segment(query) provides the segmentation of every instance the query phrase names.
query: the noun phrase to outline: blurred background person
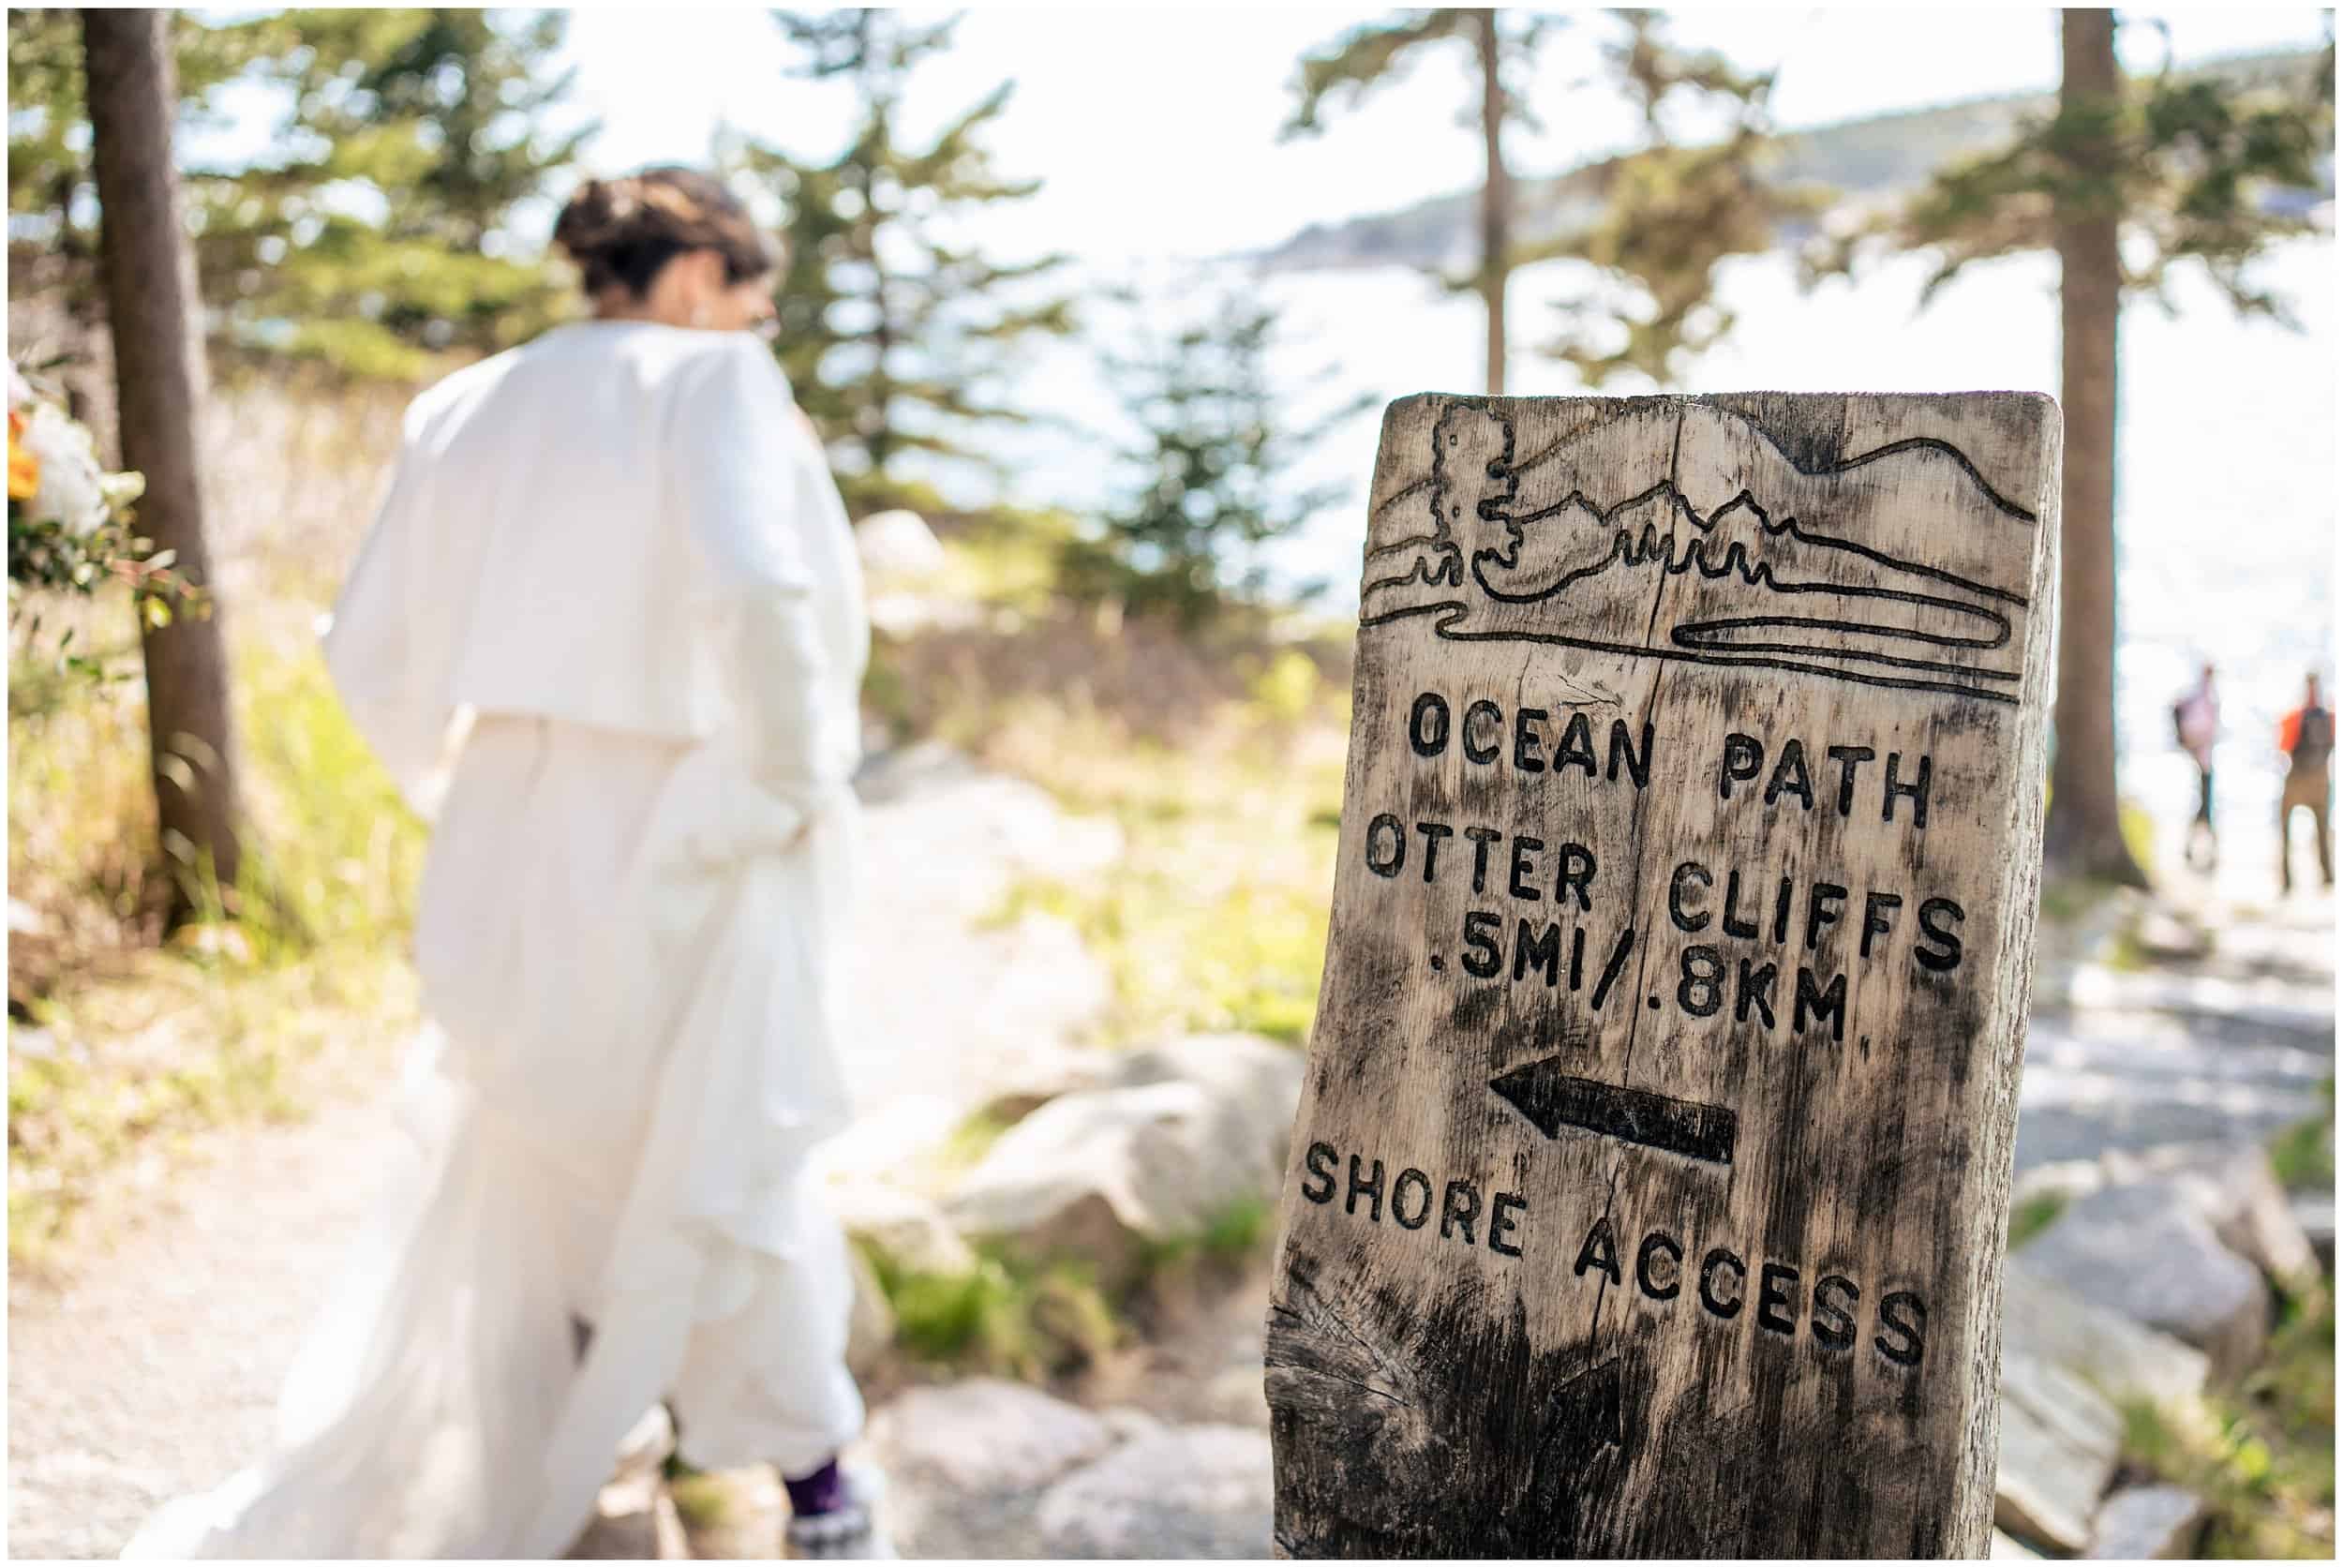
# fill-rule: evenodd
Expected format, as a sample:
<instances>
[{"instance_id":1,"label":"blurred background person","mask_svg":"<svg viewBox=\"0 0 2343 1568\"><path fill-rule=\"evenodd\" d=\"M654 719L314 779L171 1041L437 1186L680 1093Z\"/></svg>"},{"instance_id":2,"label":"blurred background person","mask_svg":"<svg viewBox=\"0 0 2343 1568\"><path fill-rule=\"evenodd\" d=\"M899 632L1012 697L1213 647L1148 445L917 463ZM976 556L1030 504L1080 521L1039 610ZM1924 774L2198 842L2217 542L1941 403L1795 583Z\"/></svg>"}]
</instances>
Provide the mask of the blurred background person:
<instances>
[{"instance_id":1,"label":"blurred background person","mask_svg":"<svg viewBox=\"0 0 2343 1568\"><path fill-rule=\"evenodd\" d=\"M2322 702L2319 676L2314 671L2306 678L2304 703L2282 717L2277 743L2288 761L2279 811L2280 891L2291 892L2292 818L2298 807L2309 810L2322 888L2332 890L2334 884L2329 821L2331 791L2330 763L2335 739L2334 714Z\"/></svg>"},{"instance_id":2,"label":"blurred background person","mask_svg":"<svg viewBox=\"0 0 2343 1568\"><path fill-rule=\"evenodd\" d=\"M554 231L581 270L594 313L440 381L411 405L390 493L335 610L325 655L344 705L416 813L436 821L414 939L427 1023L408 1076L419 1153L288 1379L276 1456L212 1494L167 1508L131 1546L130 1556L545 1557L560 1553L587 1522L617 1446L650 1405L670 1397L684 1456L707 1468L773 1462L789 1480L792 1551L816 1557L882 1554L869 1482L842 1477L835 1459L864 1416L843 1358L852 1286L843 1234L808 1182L806 1156L847 1111L831 1039L831 973L856 831L857 694L869 647L859 571L840 497L768 348L748 329L769 315L774 256L740 202L710 176L670 167L581 186Z\"/></svg>"},{"instance_id":3,"label":"blurred background person","mask_svg":"<svg viewBox=\"0 0 2343 1568\"><path fill-rule=\"evenodd\" d=\"M2218 731L2218 705L2215 686L2215 666L2209 662L2203 665L2198 684L2173 704L2172 716L2177 742L2190 757L2198 770L2198 804L2184 843L2184 863L2210 873L2217 864L2217 844L2214 815L2214 749Z\"/></svg>"}]
</instances>

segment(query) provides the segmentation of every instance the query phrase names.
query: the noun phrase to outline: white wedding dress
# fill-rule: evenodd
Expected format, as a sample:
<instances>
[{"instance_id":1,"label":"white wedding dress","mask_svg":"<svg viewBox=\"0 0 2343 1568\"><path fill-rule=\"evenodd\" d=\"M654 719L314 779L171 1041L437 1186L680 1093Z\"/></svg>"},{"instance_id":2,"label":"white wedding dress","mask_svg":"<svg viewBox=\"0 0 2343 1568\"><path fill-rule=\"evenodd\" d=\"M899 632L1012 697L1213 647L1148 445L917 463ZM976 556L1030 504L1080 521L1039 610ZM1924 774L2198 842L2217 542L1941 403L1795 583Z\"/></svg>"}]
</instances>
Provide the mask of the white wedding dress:
<instances>
[{"instance_id":1,"label":"white wedding dress","mask_svg":"<svg viewBox=\"0 0 2343 1568\"><path fill-rule=\"evenodd\" d=\"M676 1408L684 1456L705 1469L769 1460L792 1475L813 1470L858 1431L863 1410L843 1359L852 1289L843 1240L806 1174L808 1152L845 1120L828 993L852 869L858 690L868 650L859 575L838 493L769 354L745 335L589 321L454 375L415 402L394 486L335 612L326 656L350 713L419 812L437 818L414 937L427 1020L401 1089L412 1144L287 1381L273 1454L214 1491L158 1512L126 1557L555 1557L577 1535L628 1427L662 1396ZM582 1359L571 1325L592 1326Z\"/></svg>"}]
</instances>

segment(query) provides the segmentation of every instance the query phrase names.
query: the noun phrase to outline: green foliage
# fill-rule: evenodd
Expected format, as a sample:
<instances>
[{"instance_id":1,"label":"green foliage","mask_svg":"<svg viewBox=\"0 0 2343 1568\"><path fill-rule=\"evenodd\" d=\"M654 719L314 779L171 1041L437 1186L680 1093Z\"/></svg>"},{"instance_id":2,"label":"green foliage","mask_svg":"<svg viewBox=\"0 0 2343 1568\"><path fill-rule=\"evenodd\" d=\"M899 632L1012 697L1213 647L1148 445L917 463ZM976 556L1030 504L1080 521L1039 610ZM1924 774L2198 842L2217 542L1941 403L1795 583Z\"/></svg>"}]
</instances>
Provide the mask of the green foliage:
<instances>
[{"instance_id":1,"label":"green foliage","mask_svg":"<svg viewBox=\"0 0 2343 1568\"><path fill-rule=\"evenodd\" d=\"M1097 731L1061 744L1082 749L1056 772L1037 775L1074 811L1111 813L1125 831L1125 856L1112 873L1079 884L1035 877L1011 884L992 918L1005 923L1035 911L1067 920L1108 969L1115 997L1101 1032L1110 1042L1134 1041L1171 1032L1244 1031L1299 1045L1307 1036L1318 1000L1338 827L1342 760L1339 731L1279 720L1257 711L1244 716L1246 737L1230 745L1174 748L1124 738L1105 755Z\"/></svg>"},{"instance_id":2,"label":"green foliage","mask_svg":"<svg viewBox=\"0 0 2343 1568\"><path fill-rule=\"evenodd\" d=\"M1276 1215L1273 1204L1258 1197L1238 1198L1211 1214L1195 1231L1154 1244L1145 1252L1144 1277L1158 1283L1177 1273L1200 1267L1223 1272L1236 1270L1258 1256L1273 1236Z\"/></svg>"},{"instance_id":3,"label":"green foliage","mask_svg":"<svg viewBox=\"0 0 2343 1568\"><path fill-rule=\"evenodd\" d=\"M1281 134L1288 137L1322 131L1327 106L1354 109L1379 88L1404 76L1428 46L1458 41L1472 52L1478 68L1480 16L1470 8L1447 7L1400 11L1385 21L1359 25L1302 60L1295 86L1296 105ZM1501 118L1534 128L1519 82L1534 70L1538 46L1564 20L1554 15L1510 9L1496 14Z\"/></svg>"},{"instance_id":4,"label":"green foliage","mask_svg":"<svg viewBox=\"0 0 2343 1568\"><path fill-rule=\"evenodd\" d=\"M1055 254L1008 263L984 258L958 237L957 229L973 212L1030 198L1039 185L999 174L981 137L1007 108L1013 83L1004 82L920 146L903 141L902 102L916 67L948 45L955 22L922 27L893 11L862 9L774 15L800 56L795 76L845 80L855 92L856 122L845 147L826 162L744 139L729 149L728 160L786 202L786 266L776 291L780 362L826 443L852 515L914 503L907 457L991 467L967 442L971 431L1027 417L1010 400L1013 346L1029 336L1066 334L1075 326L1071 301L1050 291L1047 276L1066 261Z\"/></svg>"},{"instance_id":5,"label":"green foliage","mask_svg":"<svg viewBox=\"0 0 2343 1568\"><path fill-rule=\"evenodd\" d=\"M2336 1079L2331 1073L2320 1085L2326 1106L2325 1113L2306 1119L2281 1131L2270 1142L2269 1151L2273 1171L2283 1187L2293 1191L2330 1192L2335 1187L2336 1170L2334 1142Z\"/></svg>"},{"instance_id":6,"label":"green foliage","mask_svg":"<svg viewBox=\"0 0 2343 1568\"><path fill-rule=\"evenodd\" d=\"M1867 251L1886 247L1932 251L1937 262L1922 297L1930 298L1972 263L2013 252L2050 247L2059 216L2114 215L2126 231L2123 286L2171 306L2164 287L2174 264L2199 263L2239 311L2291 320L2284 302L2251 283L2246 271L2274 242L2321 230L2303 196L2329 184L2321 163L2333 147L2335 57L2332 37L2324 55L2248 72L2177 72L2168 65L2151 78L2127 80L2114 101L2081 100L2026 114L2004 146L1946 166L1914 199L1818 244L1806 257L1810 278L1856 272Z\"/></svg>"},{"instance_id":7,"label":"green foliage","mask_svg":"<svg viewBox=\"0 0 2343 1568\"><path fill-rule=\"evenodd\" d=\"M1272 384L1268 367L1278 327L1276 313L1243 291L1231 290L1166 333L1155 328L1133 292L1119 292L1140 347L1136 353L1103 358L1142 441L1121 455L1128 476L1122 499L1099 518L1100 535L1068 542L1060 586L1077 601L1116 600L1141 612L1164 611L1191 628L1212 620L1230 601L1257 600L1267 583L1259 551L1341 499L1346 487L1337 484L1293 490L1289 478L1315 443L1373 403L1365 396L1303 424L1288 419L1298 391Z\"/></svg>"},{"instance_id":8,"label":"green foliage","mask_svg":"<svg viewBox=\"0 0 2343 1568\"><path fill-rule=\"evenodd\" d=\"M124 846L151 838L153 803L146 777L142 700L132 682L61 694L45 663L10 667L10 893L39 910L52 929L11 943L11 994L42 1033L17 1028L10 1038L10 1255L36 1260L60 1239L111 1171L159 1141L224 1122L292 1114L317 1065L365 1052L391 1053L412 1026L415 985L403 955L425 836L341 712L313 646L305 638L297 655L256 639L238 644L235 675L251 799L264 840L246 855L242 889L205 889L211 909L236 903L238 920L200 926L160 951L140 946L139 912L152 901ZM121 640L98 651L110 664L132 657L122 605L98 603Z\"/></svg>"},{"instance_id":9,"label":"green foliage","mask_svg":"<svg viewBox=\"0 0 2343 1568\"><path fill-rule=\"evenodd\" d=\"M1783 225L1821 210L1824 192L1772 177L1779 159L1768 108L1773 75L1741 73L1713 52L1685 50L1667 41L1660 12L1620 11L1625 32L1604 50L1611 74L1641 113L1644 145L1601 167L1602 206L1591 223L1521 252L1520 262L1564 257L1582 259L1604 270L1608 295L1577 294L1556 303L1564 326L1545 351L1574 366L1590 387L1635 372L1661 385L1675 381L1686 359L1715 346L1731 329L1735 318L1716 301L1715 269L1729 257L1766 253ZM1683 145L1670 136L1670 119L1686 104L1730 117L1723 139Z\"/></svg>"},{"instance_id":10,"label":"green foliage","mask_svg":"<svg viewBox=\"0 0 2343 1568\"><path fill-rule=\"evenodd\" d=\"M1099 1291L1087 1265L1065 1260L1037 1266L992 1246L979 1246L976 1266L961 1274L940 1274L905 1268L878 1247L863 1247L895 1317L897 1342L917 1358L952 1367L1038 1381L1102 1358L1124 1336L1113 1307Z\"/></svg>"},{"instance_id":11,"label":"green foliage","mask_svg":"<svg viewBox=\"0 0 2343 1568\"><path fill-rule=\"evenodd\" d=\"M217 354L228 366L288 358L316 360L351 374L413 379L442 351L490 352L533 335L564 308L559 279L512 238L514 215L575 157L591 127L554 138L545 124L569 95L570 80L549 68L567 24L561 13L377 7L274 10L213 22L181 11L173 19L183 122L197 129L218 121L223 88L264 92L281 112L272 147L246 165L182 170L189 227ZM10 11L10 295L47 294L83 323L95 320L97 202L88 157L78 23L70 11Z\"/></svg>"},{"instance_id":12,"label":"green foliage","mask_svg":"<svg viewBox=\"0 0 2343 1568\"><path fill-rule=\"evenodd\" d=\"M2211 1515L2198 1556L2216 1559L2333 1558L2335 1551L2335 1382L2336 1330L2332 1294L2323 1285L2285 1301L2264 1361L2237 1389L2211 1395L2197 1408L2171 1411L2136 1401L2124 1408L2127 1463L2192 1490L2207 1501Z\"/></svg>"},{"instance_id":13,"label":"green foliage","mask_svg":"<svg viewBox=\"0 0 2343 1568\"><path fill-rule=\"evenodd\" d=\"M2068 1202L2067 1195L2053 1191L2038 1193L2013 1205L2009 1217L2007 1248L2015 1250L2045 1231L2064 1213Z\"/></svg>"}]
</instances>

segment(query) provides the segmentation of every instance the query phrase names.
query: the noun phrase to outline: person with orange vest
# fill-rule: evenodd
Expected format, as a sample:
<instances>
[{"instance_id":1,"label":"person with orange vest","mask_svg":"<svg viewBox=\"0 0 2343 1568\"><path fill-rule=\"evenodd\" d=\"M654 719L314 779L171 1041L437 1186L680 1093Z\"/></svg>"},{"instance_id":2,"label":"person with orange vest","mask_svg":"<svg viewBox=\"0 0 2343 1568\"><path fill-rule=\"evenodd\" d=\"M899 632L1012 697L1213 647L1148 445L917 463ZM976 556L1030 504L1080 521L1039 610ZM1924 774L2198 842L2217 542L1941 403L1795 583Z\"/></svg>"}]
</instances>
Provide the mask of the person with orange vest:
<instances>
[{"instance_id":1,"label":"person with orange vest","mask_svg":"<svg viewBox=\"0 0 2343 1568\"><path fill-rule=\"evenodd\" d=\"M2305 704L2282 717L2278 743L2290 761L2280 802L2280 868L2282 891L2291 891L2291 821L2297 806L2311 811L2318 859L2323 888L2333 890L2334 879L2329 825L2330 762L2335 741L2335 715L2321 701L2319 678L2314 672L2306 678Z\"/></svg>"}]
</instances>

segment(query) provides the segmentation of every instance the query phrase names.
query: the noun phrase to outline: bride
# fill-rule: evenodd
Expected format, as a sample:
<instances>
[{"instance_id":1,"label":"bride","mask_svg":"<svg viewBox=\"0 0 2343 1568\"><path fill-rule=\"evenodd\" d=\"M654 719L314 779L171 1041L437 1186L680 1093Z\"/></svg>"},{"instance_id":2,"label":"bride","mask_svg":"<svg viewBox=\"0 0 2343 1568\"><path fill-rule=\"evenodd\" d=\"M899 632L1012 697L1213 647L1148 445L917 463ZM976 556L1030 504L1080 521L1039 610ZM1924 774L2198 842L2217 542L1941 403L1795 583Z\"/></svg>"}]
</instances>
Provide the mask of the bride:
<instances>
[{"instance_id":1,"label":"bride","mask_svg":"<svg viewBox=\"0 0 2343 1568\"><path fill-rule=\"evenodd\" d=\"M445 378L411 404L392 488L336 605L324 652L345 707L416 811L436 823L414 934L426 1018L403 1095L413 1147L287 1379L273 1455L209 1495L172 1503L146 1525L127 1557L549 1558L576 1537L630 1426L664 1396L676 1413L681 1456L703 1469L771 1462L788 1483L792 1556L883 1557L871 1480L837 1467L864 1413L843 1357L852 1287L843 1238L807 1174L807 1154L845 1119L829 1013L856 827L851 791L868 633L849 524L811 428L754 327L769 316L773 257L739 202L707 175L665 168L583 187L561 214L554 238L581 267L593 315Z\"/></svg>"}]
</instances>

